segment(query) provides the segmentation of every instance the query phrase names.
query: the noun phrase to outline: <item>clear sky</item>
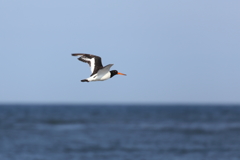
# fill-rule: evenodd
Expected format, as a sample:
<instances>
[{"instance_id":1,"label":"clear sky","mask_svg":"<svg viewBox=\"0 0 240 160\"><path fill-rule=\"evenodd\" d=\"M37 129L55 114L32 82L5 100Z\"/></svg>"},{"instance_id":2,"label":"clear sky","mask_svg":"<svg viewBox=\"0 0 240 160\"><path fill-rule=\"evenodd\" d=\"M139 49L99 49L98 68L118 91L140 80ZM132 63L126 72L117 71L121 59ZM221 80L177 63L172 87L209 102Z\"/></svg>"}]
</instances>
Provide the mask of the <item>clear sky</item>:
<instances>
[{"instance_id":1,"label":"clear sky","mask_svg":"<svg viewBox=\"0 0 240 160\"><path fill-rule=\"evenodd\" d=\"M186 0L182 1L138 0L92 0L88 1L78 0L67 1L63 0L43 0L39 1L25 0L21 1L17 0L6 1L0 1L0 99L0 103L138 103L240 103L240 9L240 1L236 0L229 1L223 0L204 0L198 1ZM100 82L83 83L79 81L90 76L90 70L88 65L79 61L70 55L77 52L94 54L102 57L103 65L114 64L112 68L128 75L126 76L116 76L109 80Z\"/></svg>"}]
</instances>

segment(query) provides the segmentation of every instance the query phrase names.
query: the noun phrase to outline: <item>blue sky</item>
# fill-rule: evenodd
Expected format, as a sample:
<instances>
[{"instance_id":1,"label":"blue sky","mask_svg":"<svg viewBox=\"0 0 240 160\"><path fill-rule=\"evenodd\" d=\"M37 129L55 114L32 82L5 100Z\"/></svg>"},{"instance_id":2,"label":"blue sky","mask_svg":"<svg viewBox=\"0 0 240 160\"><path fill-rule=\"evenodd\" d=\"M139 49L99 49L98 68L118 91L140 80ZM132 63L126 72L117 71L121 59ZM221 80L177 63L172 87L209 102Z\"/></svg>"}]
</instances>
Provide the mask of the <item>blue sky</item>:
<instances>
[{"instance_id":1,"label":"blue sky","mask_svg":"<svg viewBox=\"0 0 240 160\"><path fill-rule=\"evenodd\" d=\"M108 0L99 1L95 0L87 1L71 0L73 1L53 0L32 1L28 0L21 1L0 1L0 46L0 103L240 103L240 76L239 72L240 66L240 26L239 11L240 1L225 1L221 0L207 1L163 1L153 0L149 1L137 0L126 1ZM128 75L126 76L118 76L103 82L83 83L79 81L90 76L90 70L88 65L79 61L70 55L77 52L94 54L102 57L103 65L114 64L112 68Z\"/></svg>"}]
</instances>

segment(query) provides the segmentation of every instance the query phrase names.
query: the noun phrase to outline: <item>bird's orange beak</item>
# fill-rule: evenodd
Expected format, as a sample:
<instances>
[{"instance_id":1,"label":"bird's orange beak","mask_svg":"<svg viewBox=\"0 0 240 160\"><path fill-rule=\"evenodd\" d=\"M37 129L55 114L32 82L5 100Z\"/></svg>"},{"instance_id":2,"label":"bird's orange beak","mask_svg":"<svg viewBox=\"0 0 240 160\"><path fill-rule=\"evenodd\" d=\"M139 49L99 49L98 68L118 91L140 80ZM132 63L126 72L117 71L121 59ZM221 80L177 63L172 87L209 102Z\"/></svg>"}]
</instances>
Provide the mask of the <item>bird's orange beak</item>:
<instances>
[{"instance_id":1,"label":"bird's orange beak","mask_svg":"<svg viewBox=\"0 0 240 160\"><path fill-rule=\"evenodd\" d=\"M125 76L127 75L119 72L117 73L120 75L125 75Z\"/></svg>"}]
</instances>

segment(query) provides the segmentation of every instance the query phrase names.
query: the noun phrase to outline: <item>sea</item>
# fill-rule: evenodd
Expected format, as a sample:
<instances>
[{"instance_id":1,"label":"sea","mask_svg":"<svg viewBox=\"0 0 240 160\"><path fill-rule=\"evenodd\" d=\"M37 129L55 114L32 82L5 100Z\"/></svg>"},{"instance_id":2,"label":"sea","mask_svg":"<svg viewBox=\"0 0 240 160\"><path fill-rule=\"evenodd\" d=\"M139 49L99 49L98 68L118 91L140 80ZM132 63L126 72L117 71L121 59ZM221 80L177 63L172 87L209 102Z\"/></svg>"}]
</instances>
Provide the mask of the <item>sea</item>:
<instances>
[{"instance_id":1,"label":"sea","mask_svg":"<svg viewBox=\"0 0 240 160\"><path fill-rule=\"evenodd\" d=\"M100 105L80 104L2 104L0 106L0 160L240 160L240 105L188 105L178 104L173 105L153 104L102 104Z\"/></svg>"}]
</instances>

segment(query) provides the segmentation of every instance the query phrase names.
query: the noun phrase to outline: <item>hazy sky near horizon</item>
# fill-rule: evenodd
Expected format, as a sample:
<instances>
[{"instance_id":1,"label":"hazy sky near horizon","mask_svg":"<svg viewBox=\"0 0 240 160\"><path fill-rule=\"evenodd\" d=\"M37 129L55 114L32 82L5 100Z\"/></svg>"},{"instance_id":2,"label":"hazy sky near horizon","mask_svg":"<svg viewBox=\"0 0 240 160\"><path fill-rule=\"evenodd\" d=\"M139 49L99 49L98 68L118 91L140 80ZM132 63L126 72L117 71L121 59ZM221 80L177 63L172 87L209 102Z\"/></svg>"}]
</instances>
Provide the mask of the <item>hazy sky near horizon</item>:
<instances>
[{"instance_id":1,"label":"hazy sky near horizon","mask_svg":"<svg viewBox=\"0 0 240 160\"><path fill-rule=\"evenodd\" d=\"M193 1L187 0L183 1L135 0L105 0L101 1L93 0L89 1L75 0L68 1L58 0L46 0L36 1L26 0L20 1L12 0L10 1L0 1L0 55L0 103L240 103L240 76L239 72L240 66L240 1L213 0ZM109 80L100 82L83 83L79 81L90 76L90 70L88 65L79 61L70 55L75 52L94 54L102 57L103 65L114 64L112 68L128 75L126 76L116 76Z\"/></svg>"}]
</instances>

